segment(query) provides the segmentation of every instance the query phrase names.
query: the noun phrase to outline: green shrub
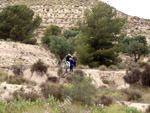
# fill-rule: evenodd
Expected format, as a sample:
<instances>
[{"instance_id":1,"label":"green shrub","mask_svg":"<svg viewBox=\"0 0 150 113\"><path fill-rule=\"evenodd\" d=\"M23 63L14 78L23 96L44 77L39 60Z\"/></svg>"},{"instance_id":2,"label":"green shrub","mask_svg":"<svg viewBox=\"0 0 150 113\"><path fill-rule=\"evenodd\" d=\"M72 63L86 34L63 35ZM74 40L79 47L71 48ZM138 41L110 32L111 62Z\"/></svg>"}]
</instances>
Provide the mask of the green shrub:
<instances>
[{"instance_id":1,"label":"green shrub","mask_svg":"<svg viewBox=\"0 0 150 113\"><path fill-rule=\"evenodd\" d=\"M115 85L115 81L111 80L103 80L101 81L105 84L111 85L109 86Z\"/></svg>"},{"instance_id":2,"label":"green shrub","mask_svg":"<svg viewBox=\"0 0 150 113\"><path fill-rule=\"evenodd\" d=\"M63 87L59 85L56 84L45 83L41 84L41 87L40 85L42 93L45 98L49 98L50 95L53 96L58 100L63 100L62 95L62 91Z\"/></svg>"},{"instance_id":3,"label":"green shrub","mask_svg":"<svg viewBox=\"0 0 150 113\"><path fill-rule=\"evenodd\" d=\"M49 49L51 52L52 53L56 55L54 56L56 56L58 60L62 62L62 61L68 53L73 54L75 50L76 49L72 49L74 48L71 41L68 41L65 37L61 36L53 36L50 41L49 45Z\"/></svg>"},{"instance_id":4,"label":"green shrub","mask_svg":"<svg viewBox=\"0 0 150 113\"><path fill-rule=\"evenodd\" d=\"M72 98L74 102L75 101L79 101L84 103L85 104L90 104L92 100L92 95L93 97L96 93L97 92L95 87L91 82L93 81L89 78L86 78L81 81L82 82L75 83L70 87L65 88L63 91L63 97L66 98L68 96Z\"/></svg>"},{"instance_id":5,"label":"green shrub","mask_svg":"<svg viewBox=\"0 0 150 113\"><path fill-rule=\"evenodd\" d=\"M50 44L51 40L52 37L59 36L61 33L61 28L59 26L53 25L49 25L51 26L48 26L44 32L44 37L42 37L42 43L48 45Z\"/></svg>"},{"instance_id":6,"label":"green shrub","mask_svg":"<svg viewBox=\"0 0 150 113\"><path fill-rule=\"evenodd\" d=\"M101 65L99 68L99 69L104 71L108 69L107 68L105 65Z\"/></svg>"},{"instance_id":7,"label":"green shrub","mask_svg":"<svg viewBox=\"0 0 150 113\"><path fill-rule=\"evenodd\" d=\"M19 84L17 85L25 84L36 85L36 83L32 81L26 79L21 76L10 76L6 78L6 82L10 84Z\"/></svg>"},{"instance_id":8,"label":"green shrub","mask_svg":"<svg viewBox=\"0 0 150 113\"><path fill-rule=\"evenodd\" d=\"M118 67L114 65L110 65L109 68L113 70L118 70Z\"/></svg>"},{"instance_id":9,"label":"green shrub","mask_svg":"<svg viewBox=\"0 0 150 113\"><path fill-rule=\"evenodd\" d=\"M118 69L126 69L128 67L124 64L119 64L117 65Z\"/></svg>"},{"instance_id":10,"label":"green shrub","mask_svg":"<svg viewBox=\"0 0 150 113\"><path fill-rule=\"evenodd\" d=\"M35 45L37 41L37 39L36 38L32 38L30 39L26 39L22 42L24 43L27 44L30 44Z\"/></svg>"},{"instance_id":11,"label":"green shrub","mask_svg":"<svg viewBox=\"0 0 150 113\"><path fill-rule=\"evenodd\" d=\"M150 65L146 65L146 66L143 71L141 71L138 69L131 69L129 72L128 70L126 76L124 76L124 79L127 83L132 84L139 82L141 85L150 87Z\"/></svg>"},{"instance_id":12,"label":"green shrub","mask_svg":"<svg viewBox=\"0 0 150 113\"><path fill-rule=\"evenodd\" d=\"M57 36L61 34L61 28L59 26L55 25L51 25L47 27L44 33L45 36Z\"/></svg>"},{"instance_id":13,"label":"green shrub","mask_svg":"<svg viewBox=\"0 0 150 113\"><path fill-rule=\"evenodd\" d=\"M26 101L30 100L32 102L36 101L39 97L40 99L40 95L35 92L30 92L26 93L22 91L18 90L19 91L15 91L13 94L13 100L21 101L22 100L26 100Z\"/></svg>"},{"instance_id":14,"label":"green shrub","mask_svg":"<svg viewBox=\"0 0 150 113\"><path fill-rule=\"evenodd\" d=\"M80 69L74 71L74 75L81 75L79 76L84 77L85 73Z\"/></svg>"},{"instance_id":15,"label":"green shrub","mask_svg":"<svg viewBox=\"0 0 150 113\"><path fill-rule=\"evenodd\" d=\"M147 65L141 75L141 83L143 86L147 86L150 87L150 66L148 65Z\"/></svg>"},{"instance_id":16,"label":"green shrub","mask_svg":"<svg viewBox=\"0 0 150 113\"><path fill-rule=\"evenodd\" d=\"M140 68L144 68L149 64L146 62L140 62L138 63Z\"/></svg>"},{"instance_id":17,"label":"green shrub","mask_svg":"<svg viewBox=\"0 0 150 113\"><path fill-rule=\"evenodd\" d=\"M6 73L2 72L0 72L0 82L3 82L6 78Z\"/></svg>"},{"instance_id":18,"label":"green shrub","mask_svg":"<svg viewBox=\"0 0 150 113\"><path fill-rule=\"evenodd\" d=\"M79 31L73 30L65 30L63 34L63 36L67 39L71 38L69 37L74 37L78 35L79 33Z\"/></svg>"},{"instance_id":19,"label":"green shrub","mask_svg":"<svg viewBox=\"0 0 150 113\"><path fill-rule=\"evenodd\" d=\"M101 104L106 105L104 106L108 106L113 103L113 98L106 96L103 95L101 98L101 101L100 99Z\"/></svg>"},{"instance_id":20,"label":"green shrub","mask_svg":"<svg viewBox=\"0 0 150 113\"><path fill-rule=\"evenodd\" d=\"M48 45L49 45L50 41L50 38L52 37L48 36L44 36L46 37L42 37L42 43Z\"/></svg>"},{"instance_id":21,"label":"green shrub","mask_svg":"<svg viewBox=\"0 0 150 113\"><path fill-rule=\"evenodd\" d=\"M68 82L75 83L79 83L83 81L84 79L84 77L79 75L80 74L70 74L67 78Z\"/></svg>"},{"instance_id":22,"label":"green shrub","mask_svg":"<svg viewBox=\"0 0 150 113\"><path fill-rule=\"evenodd\" d=\"M24 76L23 75L23 71L25 67L22 65L12 65L11 68L12 72L13 70L14 75Z\"/></svg>"},{"instance_id":23,"label":"green shrub","mask_svg":"<svg viewBox=\"0 0 150 113\"><path fill-rule=\"evenodd\" d=\"M122 91L126 94L127 94L127 101L136 101L140 99L141 99L142 95L141 92L134 90L128 90L126 89Z\"/></svg>"},{"instance_id":24,"label":"green shrub","mask_svg":"<svg viewBox=\"0 0 150 113\"><path fill-rule=\"evenodd\" d=\"M20 85L26 83L26 79L22 78L24 77L18 76L10 76L9 78L8 76L7 83L12 84L16 84Z\"/></svg>"},{"instance_id":25,"label":"green shrub","mask_svg":"<svg viewBox=\"0 0 150 113\"><path fill-rule=\"evenodd\" d=\"M42 61L39 59L37 62L32 65L31 70L32 73L36 71L41 73L42 76L43 73L47 73L48 66Z\"/></svg>"},{"instance_id":26,"label":"green shrub","mask_svg":"<svg viewBox=\"0 0 150 113\"><path fill-rule=\"evenodd\" d=\"M47 82L51 82L55 83L58 82L58 78L54 76L55 77L48 77Z\"/></svg>"},{"instance_id":27,"label":"green shrub","mask_svg":"<svg viewBox=\"0 0 150 113\"><path fill-rule=\"evenodd\" d=\"M141 72L137 69L131 69L129 72L127 69L126 76L124 76L125 83L126 82L130 84L134 84L138 82L140 78Z\"/></svg>"}]
</instances>

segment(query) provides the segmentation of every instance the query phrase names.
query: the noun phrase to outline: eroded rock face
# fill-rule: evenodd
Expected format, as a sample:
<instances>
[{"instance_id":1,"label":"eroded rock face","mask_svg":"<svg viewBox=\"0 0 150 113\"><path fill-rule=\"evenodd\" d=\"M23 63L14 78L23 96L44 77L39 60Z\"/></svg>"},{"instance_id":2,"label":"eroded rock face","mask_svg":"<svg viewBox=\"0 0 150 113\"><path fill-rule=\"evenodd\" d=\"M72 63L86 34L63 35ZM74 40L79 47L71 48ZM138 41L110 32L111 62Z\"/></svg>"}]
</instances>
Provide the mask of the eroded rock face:
<instances>
[{"instance_id":1,"label":"eroded rock face","mask_svg":"<svg viewBox=\"0 0 150 113\"><path fill-rule=\"evenodd\" d=\"M136 103L124 101L122 102L117 102L120 104L125 105L129 107L133 107L138 109L137 110L144 112L145 112L149 109L150 105L150 104L142 103Z\"/></svg>"},{"instance_id":2,"label":"eroded rock face","mask_svg":"<svg viewBox=\"0 0 150 113\"><path fill-rule=\"evenodd\" d=\"M91 69L83 69L83 72L87 74L87 76L89 76L93 79L93 83L97 86L95 87L100 87L104 86L108 87L107 85L103 83L103 80L113 81L116 87L116 89L121 89L128 88L129 86L129 84L125 83L124 78L123 80L124 75L125 77L126 71L102 71Z\"/></svg>"},{"instance_id":3,"label":"eroded rock face","mask_svg":"<svg viewBox=\"0 0 150 113\"><path fill-rule=\"evenodd\" d=\"M125 77L126 71L102 71L95 69L83 69L81 70L85 73L87 77L91 77L93 79L93 83L97 88L104 87L109 87L108 85L103 83L103 80L112 81L114 82L116 89L124 89L129 87L129 84L125 83L124 78L123 80L124 75ZM22 73L23 73L23 77L26 79L31 80L37 83L38 84L42 84L42 83L47 81L49 77L55 77L59 78L59 76L57 74L58 68L48 68L48 69L47 73L41 76L38 72L31 73L33 72L30 71L30 67L26 67L28 68L24 69ZM15 76L15 73L14 75L13 70L9 69L8 74L8 76ZM68 76L70 75L66 75L64 76ZM62 82L61 80L60 82Z\"/></svg>"},{"instance_id":4,"label":"eroded rock face","mask_svg":"<svg viewBox=\"0 0 150 113\"><path fill-rule=\"evenodd\" d=\"M44 48L40 46L33 45L21 44L23 43L10 42L0 41L0 67L9 67L13 65L21 65L19 64L26 65L31 65L38 61L40 59L45 63L51 67L55 67L57 65L57 61L54 56L55 55L51 54L49 50L47 50Z\"/></svg>"},{"instance_id":5,"label":"eroded rock face","mask_svg":"<svg viewBox=\"0 0 150 113\"><path fill-rule=\"evenodd\" d=\"M12 98L13 95L12 94L16 91L20 90L21 91L22 90L26 93L32 92L32 91L37 93L40 94L41 90L39 86L29 87L25 85L20 85L12 84L8 84L5 82L1 84L0 87L0 100L4 101L8 99L8 100Z\"/></svg>"}]
</instances>

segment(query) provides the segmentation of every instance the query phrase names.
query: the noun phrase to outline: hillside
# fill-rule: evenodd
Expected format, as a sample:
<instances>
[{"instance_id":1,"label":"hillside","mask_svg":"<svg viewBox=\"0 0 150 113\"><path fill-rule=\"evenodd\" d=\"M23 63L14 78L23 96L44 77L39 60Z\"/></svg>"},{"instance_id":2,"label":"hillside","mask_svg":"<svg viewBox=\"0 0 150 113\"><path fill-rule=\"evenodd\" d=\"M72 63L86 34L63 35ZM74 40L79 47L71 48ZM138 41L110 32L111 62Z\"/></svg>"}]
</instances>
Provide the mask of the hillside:
<instances>
[{"instance_id":1,"label":"hillside","mask_svg":"<svg viewBox=\"0 0 150 113\"><path fill-rule=\"evenodd\" d=\"M51 67L56 66L57 64L56 60L53 54L51 54L49 50L47 50L40 46L33 45L21 44L23 43L9 42L1 41L0 44L0 67L8 67L12 65L20 65L18 64L26 65L30 65L36 62L37 60L42 59L45 63Z\"/></svg>"},{"instance_id":2,"label":"hillside","mask_svg":"<svg viewBox=\"0 0 150 113\"><path fill-rule=\"evenodd\" d=\"M127 33L127 36L129 36L142 35L146 36L148 43L149 45L150 43L150 19L146 19L137 17L130 16L119 11L118 12L118 16L121 17L126 17L127 19L127 21L124 27L123 31L126 35Z\"/></svg>"},{"instance_id":3,"label":"hillside","mask_svg":"<svg viewBox=\"0 0 150 113\"><path fill-rule=\"evenodd\" d=\"M13 42L0 40L0 113L6 113L10 112L15 113L58 113L123 113L146 113L150 112L150 84L148 87L144 86L145 81L144 75L150 75L149 68L145 68L149 70L144 71L146 64L142 62L144 58L141 60L143 67L137 67L136 63L131 64L132 59L129 56L121 55L120 56L124 61L118 65L112 65L108 67L104 65L99 66L101 67L91 69L87 66L80 65L77 59L77 67L74 68L74 72L65 73L67 66L62 68L57 65L58 61L54 55L45 47L40 44L34 45L25 44L17 42ZM34 10L35 14L40 16L42 18L42 22L39 29L35 32L40 42L41 38L46 27L52 24L58 25L64 30L76 26L77 21L82 20L84 16L84 11L86 8L90 8L99 0L0 0L0 12L4 8L9 5L20 4L25 4L33 10ZM127 34L127 36L140 35L145 35L149 44L150 44L150 21L142 18L134 17L130 16L119 11L117 11L117 15L122 18L124 17L127 18L127 21L122 32ZM136 82L133 86L124 79L126 75L130 75L128 78ZM49 66L43 66L38 63L36 65L32 65L40 59L43 59L41 60ZM134 70L127 70L131 67ZM131 78L131 75L138 75ZM90 102L90 105L86 104Z\"/></svg>"},{"instance_id":4,"label":"hillside","mask_svg":"<svg viewBox=\"0 0 150 113\"><path fill-rule=\"evenodd\" d=\"M84 14L84 10L87 8L91 8L97 1L98 0L43 0L45 1L37 0L1 0L0 3L0 11L5 7L9 5L20 4L25 4L35 11L36 15L38 15L42 17L42 22L40 27L36 33L38 37L41 37L46 27L52 24L58 25L59 26L64 29L67 29L71 27L76 26L77 21L81 20L83 18ZM125 17L127 18L127 22L124 28L123 33L127 33L127 36L131 36L139 34L144 35L147 37L147 40L150 44L150 20L141 18L135 17L130 16L119 11L118 10L117 15L120 17Z\"/></svg>"},{"instance_id":5,"label":"hillside","mask_svg":"<svg viewBox=\"0 0 150 113\"><path fill-rule=\"evenodd\" d=\"M43 33L46 27L52 24L54 24L66 29L72 27L76 25L77 21L83 18L84 11L86 8L90 8L95 2L96 0L61 0L43 0L45 1L35 0L3 0L1 1L0 2L0 11L5 7L9 5L20 4L25 4L31 8L34 12L42 18L42 22L40 27L38 30L37 35L40 37Z\"/></svg>"}]
</instances>

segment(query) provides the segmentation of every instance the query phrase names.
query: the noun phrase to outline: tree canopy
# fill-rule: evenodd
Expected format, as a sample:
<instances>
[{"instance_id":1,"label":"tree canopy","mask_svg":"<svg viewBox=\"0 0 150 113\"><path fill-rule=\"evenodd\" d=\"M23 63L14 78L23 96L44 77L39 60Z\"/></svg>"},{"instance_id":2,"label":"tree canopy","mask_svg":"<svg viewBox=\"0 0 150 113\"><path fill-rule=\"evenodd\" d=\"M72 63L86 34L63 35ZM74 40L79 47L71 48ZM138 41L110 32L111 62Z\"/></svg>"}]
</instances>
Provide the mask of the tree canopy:
<instances>
[{"instance_id":1,"label":"tree canopy","mask_svg":"<svg viewBox=\"0 0 150 113\"><path fill-rule=\"evenodd\" d=\"M63 34L61 34L61 28L58 26L54 25L50 25L49 28L48 26L44 33L44 37L42 37L42 43L47 45L49 49L52 53L54 53L58 60L62 61L67 54L70 53L72 53L70 54L74 53L75 49L74 44L74 37L70 37L69 39L63 36ZM68 30L69 32L70 34L70 30Z\"/></svg>"},{"instance_id":2,"label":"tree canopy","mask_svg":"<svg viewBox=\"0 0 150 113\"><path fill-rule=\"evenodd\" d=\"M83 21L79 23L79 27L81 31L82 34L79 36L78 37L76 41L77 48L76 49L78 58L82 64L88 65L91 67L96 67L103 64L106 65L110 65L116 63L117 61L118 63L117 54L115 51L115 46L118 41L119 36L118 38L117 36L120 32L120 31L124 24L125 20L126 19L117 18L116 15L116 11L112 9L112 7L105 3L100 1L99 3L94 6L91 10L86 10L85 13L85 17Z\"/></svg>"},{"instance_id":3,"label":"tree canopy","mask_svg":"<svg viewBox=\"0 0 150 113\"><path fill-rule=\"evenodd\" d=\"M61 33L61 28L59 26L53 25L51 25L47 27L44 33L44 37L42 37L42 42L43 44L47 44L47 46L50 42L51 36L59 36Z\"/></svg>"},{"instance_id":4,"label":"tree canopy","mask_svg":"<svg viewBox=\"0 0 150 113\"><path fill-rule=\"evenodd\" d=\"M139 36L132 37L128 37L123 40L123 51L124 53L128 53L129 55L134 56L134 61L137 62L140 58L142 55L147 55L149 52L147 44L146 37L144 36L139 35Z\"/></svg>"},{"instance_id":5,"label":"tree canopy","mask_svg":"<svg viewBox=\"0 0 150 113\"><path fill-rule=\"evenodd\" d=\"M41 22L41 18L38 16L37 15L34 19L34 12L25 5L16 5L12 6L9 6L3 9L1 13L0 11L0 38L3 39L7 39L9 38L15 41L25 42L27 43L29 42L30 44L30 38L33 42L34 40L32 38L34 30L39 27L39 26Z\"/></svg>"},{"instance_id":6,"label":"tree canopy","mask_svg":"<svg viewBox=\"0 0 150 113\"><path fill-rule=\"evenodd\" d=\"M66 30L63 32L63 36L68 39L72 37L76 37L80 32L77 30Z\"/></svg>"},{"instance_id":7,"label":"tree canopy","mask_svg":"<svg viewBox=\"0 0 150 113\"><path fill-rule=\"evenodd\" d=\"M74 51L73 47L65 37L59 36L51 36L51 40L49 46L50 51L55 54L57 58L58 58L61 62L67 54L70 53L72 54Z\"/></svg>"}]
</instances>

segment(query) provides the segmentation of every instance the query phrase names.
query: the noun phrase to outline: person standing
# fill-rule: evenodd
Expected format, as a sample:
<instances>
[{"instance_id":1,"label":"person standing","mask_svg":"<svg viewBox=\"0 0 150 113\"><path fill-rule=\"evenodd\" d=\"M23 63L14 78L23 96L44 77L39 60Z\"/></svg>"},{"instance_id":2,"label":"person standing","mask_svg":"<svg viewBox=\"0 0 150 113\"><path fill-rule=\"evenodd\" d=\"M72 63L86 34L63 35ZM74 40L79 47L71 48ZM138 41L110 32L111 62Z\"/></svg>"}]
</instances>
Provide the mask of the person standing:
<instances>
[{"instance_id":1,"label":"person standing","mask_svg":"<svg viewBox=\"0 0 150 113\"><path fill-rule=\"evenodd\" d=\"M69 59L71 58L71 54L68 54L66 58L66 61L71 61Z\"/></svg>"},{"instance_id":2,"label":"person standing","mask_svg":"<svg viewBox=\"0 0 150 113\"><path fill-rule=\"evenodd\" d=\"M77 59L75 55L73 57L73 63L76 68L76 65Z\"/></svg>"},{"instance_id":3,"label":"person standing","mask_svg":"<svg viewBox=\"0 0 150 113\"><path fill-rule=\"evenodd\" d=\"M74 63L72 58L68 59L70 60L70 72L73 72L73 69Z\"/></svg>"},{"instance_id":4,"label":"person standing","mask_svg":"<svg viewBox=\"0 0 150 113\"><path fill-rule=\"evenodd\" d=\"M66 61L66 73L68 73L68 70L70 66L70 61Z\"/></svg>"}]
</instances>

